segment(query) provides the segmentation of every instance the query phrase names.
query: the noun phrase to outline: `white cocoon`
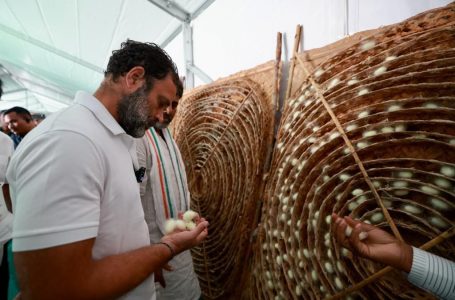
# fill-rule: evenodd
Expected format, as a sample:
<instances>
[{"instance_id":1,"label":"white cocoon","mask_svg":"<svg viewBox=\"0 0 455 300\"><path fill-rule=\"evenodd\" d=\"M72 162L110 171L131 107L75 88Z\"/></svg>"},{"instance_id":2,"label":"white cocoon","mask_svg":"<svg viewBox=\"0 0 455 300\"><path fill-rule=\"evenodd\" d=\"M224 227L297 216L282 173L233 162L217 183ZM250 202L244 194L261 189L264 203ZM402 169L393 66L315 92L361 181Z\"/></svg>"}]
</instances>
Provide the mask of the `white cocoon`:
<instances>
[{"instance_id":1,"label":"white cocoon","mask_svg":"<svg viewBox=\"0 0 455 300\"><path fill-rule=\"evenodd\" d=\"M176 226L175 220L171 219L167 219L165 223L165 233L167 234L171 233L175 230Z\"/></svg>"},{"instance_id":2,"label":"white cocoon","mask_svg":"<svg viewBox=\"0 0 455 300\"><path fill-rule=\"evenodd\" d=\"M196 228L196 224L194 222L190 221L191 222L187 222L185 223L187 231L188 230L194 230L192 229Z\"/></svg>"},{"instance_id":3,"label":"white cocoon","mask_svg":"<svg viewBox=\"0 0 455 300\"><path fill-rule=\"evenodd\" d=\"M186 230L186 225L184 221L182 220L176 220L175 223L176 228L180 230Z\"/></svg>"},{"instance_id":4,"label":"white cocoon","mask_svg":"<svg viewBox=\"0 0 455 300\"><path fill-rule=\"evenodd\" d=\"M183 220L186 222L190 222L194 220L194 218L198 216L198 213L195 212L191 210L186 211L183 215Z\"/></svg>"}]
</instances>

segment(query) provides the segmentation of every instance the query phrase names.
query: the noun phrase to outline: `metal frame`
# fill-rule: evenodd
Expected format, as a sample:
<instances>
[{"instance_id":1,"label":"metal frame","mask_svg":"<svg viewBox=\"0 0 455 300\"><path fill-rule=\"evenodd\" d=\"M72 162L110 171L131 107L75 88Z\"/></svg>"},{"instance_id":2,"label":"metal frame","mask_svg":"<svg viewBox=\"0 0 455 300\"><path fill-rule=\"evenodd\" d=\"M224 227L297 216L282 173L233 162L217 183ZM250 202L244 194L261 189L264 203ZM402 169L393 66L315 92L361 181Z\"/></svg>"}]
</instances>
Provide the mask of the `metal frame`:
<instances>
[{"instance_id":1,"label":"metal frame","mask_svg":"<svg viewBox=\"0 0 455 300\"><path fill-rule=\"evenodd\" d=\"M194 87L194 75L198 76L203 82L208 83L213 81L209 76L194 64L192 29L191 22L196 18L216 0L206 0L192 13L190 13L171 0L148 0L148 1L183 23L177 28L159 45L164 48L176 37L183 31L184 63L185 61L185 86L188 90Z\"/></svg>"}]
</instances>

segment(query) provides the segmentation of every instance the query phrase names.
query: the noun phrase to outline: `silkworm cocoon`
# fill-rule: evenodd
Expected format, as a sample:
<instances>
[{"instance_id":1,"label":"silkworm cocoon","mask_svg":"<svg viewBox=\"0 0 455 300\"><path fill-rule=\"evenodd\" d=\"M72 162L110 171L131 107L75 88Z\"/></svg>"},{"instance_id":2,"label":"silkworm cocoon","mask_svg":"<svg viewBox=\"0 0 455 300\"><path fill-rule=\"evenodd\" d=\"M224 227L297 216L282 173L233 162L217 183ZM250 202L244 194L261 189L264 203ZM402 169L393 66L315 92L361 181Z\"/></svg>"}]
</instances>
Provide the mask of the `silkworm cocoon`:
<instances>
[{"instance_id":1,"label":"silkworm cocoon","mask_svg":"<svg viewBox=\"0 0 455 300\"><path fill-rule=\"evenodd\" d=\"M346 155L351 153L351 150L347 147L345 147L343 151L344 154Z\"/></svg>"},{"instance_id":2,"label":"silkworm cocoon","mask_svg":"<svg viewBox=\"0 0 455 300\"><path fill-rule=\"evenodd\" d=\"M375 188L380 188L381 187L381 183L378 181L374 181L372 182Z\"/></svg>"},{"instance_id":3,"label":"silkworm cocoon","mask_svg":"<svg viewBox=\"0 0 455 300\"><path fill-rule=\"evenodd\" d=\"M292 271L293 270L288 270L287 274L288 272L288 277L291 279L295 278L294 277L294 275Z\"/></svg>"},{"instance_id":4,"label":"silkworm cocoon","mask_svg":"<svg viewBox=\"0 0 455 300\"><path fill-rule=\"evenodd\" d=\"M423 211L420 208L412 205L404 205L403 207L403 211L404 210L410 213L415 214L419 214Z\"/></svg>"},{"instance_id":5,"label":"silkworm cocoon","mask_svg":"<svg viewBox=\"0 0 455 300\"><path fill-rule=\"evenodd\" d=\"M364 51L370 50L370 49L374 48L375 44L376 46L376 41L374 40L367 40L369 41L365 41L361 46L361 49Z\"/></svg>"},{"instance_id":6,"label":"silkworm cocoon","mask_svg":"<svg viewBox=\"0 0 455 300\"><path fill-rule=\"evenodd\" d=\"M194 220L198 215L198 213L191 210L186 211L183 215L183 219L185 222L189 222Z\"/></svg>"},{"instance_id":7,"label":"silkworm cocoon","mask_svg":"<svg viewBox=\"0 0 455 300\"><path fill-rule=\"evenodd\" d=\"M408 182L404 181L394 181L392 184L393 187L398 188L404 188L408 186Z\"/></svg>"},{"instance_id":8,"label":"silkworm cocoon","mask_svg":"<svg viewBox=\"0 0 455 300\"><path fill-rule=\"evenodd\" d=\"M298 197L298 193L294 193L292 196L292 200L295 201Z\"/></svg>"},{"instance_id":9,"label":"silkworm cocoon","mask_svg":"<svg viewBox=\"0 0 455 300\"><path fill-rule=\"evenodd\" d=\"M391 207L392 206L392 202L391 201L386 199L387 200L384 200L382 201L385 207Z\"/></svg>"},{"instance_id":10,"label":"silkworm cocoon","mask_svg":"<svg viewBox=\"0 0 455 300\"><path fill-rule=\"evenodd\" d=\"M362 196L361 196L357 199L356 203L359 205L365 202L367 199L363 194Z\"/></svg>"},{"instance_id":11,"label":"silkworm cocoon","mask_svg":"<svg viewBox=\"0 0 455 300\"><path fill-rule=\"evenodd\" d=\"M326 240L330 239L330 232L328 232L324 235L324 239Z\"/></svg>"},{"instance_id":12,"label":"silkworm cocoon","mask_svg":"<svg viewBox=\"0 0 455 300\"><path fill-rule=\"evenodd\" d=\"M263 250L266 250L267 248L267 244L265 243L264 242L262 246Z\"/></svg>"},{"instance_id":13,"label":"silkworm cocoon","mask_svg":"<svg viewBox=\"0 0 455 300\"><path fill-rule=\"evenodd\" d=\"M363 111L358 114L358 118L364 118L368 116L369 115L369 111Z\"/></svg>"},{"instance_id":14,"label":"silkworm cocoon","mask_svg":"<svg viewBox=\"0 0 455 300\"><path fill-rule=\"evenodd\" d=\"M361 96L366 94L370 92L369 91L367 88L365 88L361 89L358 93L358 96Z\"/></svg>"},{"instance_id":15,"label":"silkworm cocoon","mask_svg":"<svg viewBox=\"0 0 455 300\"><path fill-rule=\"evenodd\" d=\"M332 274L334 272L332 264L328 262L325 262L324 267L328 273Z\"/></svg>"},{"instance_id":16,"label":"silkworm cocoon","mask_svg":"<svg viewBox=\"0 0 455 300\"><path fill-rule=\"evenodd\" d=\"M297 225L300 229L301 224L301 220L298 220L297 223Z\"/></svg>"},{"instance_id":17,"label":"silkworm cocoon","mask_svg":"<svg viewBox=\"0 0 455 300\"><path fill-rule=\"evenodd\" d=\"M386 66L382 66L380 67L374 71L373 75L376 76L377 76L381 75L387 71L387 67Z\"/></svg>"},{"instance_id":18,"label":"silkworm cocoon","mask_svg":"<svg viewBox=\"0 0 455 300\"><path fill-rule=\"evenodd\" d=\"M351 211L355 210L358 206L357 202L351 202L348 204L348 208L350 212Z\"/></svg>"},{"instance_id":19,"label":"silkworm cocoon","mask_svg":"<svg viewBox=\"0 0 455 300\"><path fill-rule=\"evenodd\" d=\"M392 105L390 106L389 106L387 110L388 112L392 112L397 111L401 109L401 106L399 105Z\"/></svg>"},{"instance_id":20,"label":"silkworm cocoon","mask_svg":"<svg viewBox=\"0 0 455 300\"><path fill-rule=\"evenodd\" d=\"M320 287L320 291L324 293L325 291L326 293L326 290L325 286L321 285Z\"/></svg>"},{"instance_id":21,"label":"silkworm cocoon","mask_svg":"<svg viewBox=\"0 0 455 300\"><path fill-rule=\"evenodd\" d=\"M397 190L393 192L395 194L393 195L400 196L404 196L410 193L409 192L408 190Z\"/></svg>"},{"instance_id":22,"label":"silkworm cocoon","mask_svg":"<svg viewBox=\"0 0 455 300\"><path fill-rule=\"evenodd\" d=\"M332 140L340 136L340 133L338 132L334 132L336 133L332 133L329 137L329 140Z\"/></svg>"},{"instance_id":23,"label":"silkworm cocoon","mask_svg":"<svg viewBox=\"0 0 455 300\"><path fill-rule=\"evenodd\" d=\"M358 188L356 189L355 189L350 193L354 196L358 196L364 193L364 191L362 189Z\"/></svg>"},{"instance_id":24,"label":"silkworm cocoon","mask_svg":"<svg viewBox=\"0 0 455 300\"><path fill-rule=\"evenodd\" d=\"M426 193L428 194L435 195L439 194L439 191L429 186L423 185L425 186L421 186L421 190Z\"/></svg>"},{"instance_id":25,"label":"silkworm cocoon","mask_svg":"<svg viewBox=\"0 0 455 300\"><path fill-rule=\"evenodd\" d=\"M176 220L175 223L176 228L180 230L186 230L186 225L184 221L182 220Z\"/></svg>"},{"instance_id":26,"label":"silkworm cocoon","mask_svg":"<svg viewBox=\"0 0 455 300\"><path fill-rule=\"evenodd\" d=\"M350 254L349 250L343 247L342 246L341 251L342 256L346 257L349 256L349 252Z\"/></svg>"},{"instance_id":27,"label":"silkworm cocoon","mask_svg":"<svg viewBox=\"0 0 455 300\"><path fill-rule=\"evenodd\" d=\"M336 79L333 79L330 83L328 87L328 89L330 89L336 86L340 81L338 78L334 78Z\"/></svg>"},{"instance_id":28,"label":"silkworm cocoon","mask_svg":"<svg viewBox=\"0 0 455 300\"><path fill-rule=\"evenodd\" d=\"M455 145L455 139L451 139L449 142L450 145Z\"/></svg>"},{"instance_id":29,"label":"silkworm cocoon","mask_svg":"<svg viewBox=\"0 0 455 300\"><path fill-rule=\"evenodd\" d=\"M308 249L304 248L303 251L303 253L306 258L310 258L311 254Z\"/></svg>"},{"instance_id":30,"label":"silkworm cocoon","mask_svg":"<svg viewBox=\"0 0 455 300\"><path fill-rule=\"evenodd\" d=\"M346 237L350 237L352 233L353 230L352 227L351 227L348 225L345 230L345 235Z\"/></svg>"},{"instance_id":31,"label":"silkworm cocoon","mask_svg":"<svg viewBox=\"0 0 455 300\"><path fill-rule=\"evenodd\" d=\"M314 74L314 75L316 78L321 76L324 72L324 69L317 69Z\"/></svg>"},{"instance_id":32,"label":"silkworm cocoon","mask_svg":"<svg viewBox=\"0 0 455 300\"><path fill-rule=\"evenodd\" d=\"M187 230L192 230L196 228L196 224L194 222L190 221L191 222L185 222L185 226Z\"/></svg>"},{"instance_id":33,"label":"silkworm cocoon","mask_svg":"<svg viewBox=\"0 0 455 300\"><path fill-rule=\"evenodd\" d=\"M394 129L392 127L386 126L388 127L383 127L381 130L382 133L389 133L394 132Z\"/></svg>"},{"instance_id":34,"label":"silkworm cocoon","mask_svg":"<svg viewBox=\"0 0 455 300\"><path fill-rule=\"evenodd\" d=\"M358 81L358 80L354 78L350 80L346 83L349 85L353 85L359 82Z\"/></svg>"},{"instance_id":35,"label":"silkworm cocoon","mask_svg":"<svg viewBox=\"0 0 455 300\"><path fill-rule=\"evenodd\" d=\"M359 127L355 124L350 124L352 125L348 125L346 128L347 131L351 131L356 129ZM359 116L360 118L360 113Z\"/></svg>"},{"instance_id":36,"label":"silkworm cocoon","mask_svg":"<svg viewBox=\"0 0 455 300\"><path fill-rule=\"evenodd\" d=\"M314 203L312 202L311 201L308 205L308 209L311 210L313 209Z\"/></svg>"},{"instance_id":37,"label":"silkworm cocoon","mask_svg":"<svg viewBox=\"0 0 455 300\"><path fill-rule=\"evenodd\" d=\"M332 258L333 257L331 249L328 249L327 252L327 256L328 258Z\"/></svg>"},{"instance_id":38,"label":"silkworm cocoon","mask_svg":"<svg viewBox=\"0 0 455 300\"><path fill-rule=\"evenodd\" d=\"M371 222L368 220L364 220L363 222L371 225Z\"/></svg>"},{"instance_id":39,"label":"silkworm cocoon","mask_svg":"<svg viewBox=\"0 0 455 300\"><path fill-rule=\"evenodd\" d=\"M385 61L387 61L385 62L391 61L397 58L396 56L390 56L386 57Z\"/></svg>"},{"instance_id":40,"label":"silkworm cocoon","mask_svg":"<svg viewBox=\"0 0 455 300\"><path fill-rule=\"evenodd\" d=\"M439 107L437 104L433 103L428 103L424 104L424 107L427 108L434 109Z\"/></svg>"},{"instance_id":41,"label":"silkworm cocoon","mask_svg":"<svg viewBox=\"0 0 455 300\"><path fill-rule=\"evenodd\" d=\"M335 277L335 284L337 288L337 289L341 290L345 287L344 286L342 282L339 277Z\"/></svg>"},{"instance_id":42,"label":"silkworm cocoon","mask_svg":"<svg viewBox=\"0 0 455 300\"><path fill-rule=\"evenodd\" d=\"M301 112L299 111L295 112L294 111L293 117L294 119L298 118L301 114Z\"/></svg>"},{"instance_id":43,"label":"silkworm cocoon","mask_svg":"<svg viewBox=\"0 0 455 300\"><path fill-rule=\"evenodd\" d=\"M282 208L283 212L286 212L288 208L288 206L287 205L283 205Z\"/></svg>"},{"instance_id":44,"label":"silkworm cocoon","mask_svg":"<svg viewBox=\"0 0 455 300\"><path fill-rule=\"evenodd\" d=\"M396 126L395 127L395 132L402 132L406 130L406 129L405 125L401 124Z\"/></svg>"},{"instance_id":45,"label":"silkworm cocoon","mask_svg":"<svg viewBox=\"0 0 455 300\"><path fill-rule=\"evenodd\" d=\"M314 126L312 129L313 132L317 132L320 128L319 126Z\"/></svg>"},{"instance_id":46,"label":"silkworm cocoon","mask_svg":"<svg viewBox=\"0 0 455 300\"><path fill-rule=\"evenodd\" d=\"M286 254L283 255L283 260L288 262L288 255Z\"/></svg>"},{"instance_id":47,"label":"silkworm cocoon","mask_svg":"<svg viewBox=\"0 0 455 300\"><path fill-rule=\"evenodd\" d=\"M167 219L165 222L164 229L165 227L165 234L168 234L173 232L176 228L176 224L174 219Z\"/></svg>"},{"instance_id":48,"label":"silkworm cocoon","mask_svg":"<svg viewBox=\"0 0 455 300\"><path fill-rule=\"evenodd\" d=\"M327 215L325 218L326 224L329 224L330 226L332 218L331 215Z\"/></svg>"},{"instance_id":49,"label":"silkworm cocoon","mask_svg":"<svg viewBox=\"0 0 455 300\"><path fill-rule=\"evenodd\" d=\"M439 199L435 198L431 198L430 201L431 205L438 210L443 211L445 211L449 209L449 205L445 202Z\"/></svg>"},{"instance_id":50,"label":"silkworm cocoon","mask_svg":"<svg viewBox=\"0 0 455 300\"><path fill-rule=\"evenodd\" d=\"M291 222L292 224L291 220L288 220L287 223L288 226L291 226Z\"/></svg>"},{"instance_id":51,"label":"silkworm cocoon","mask_svg":"<svg viewBox=\"0 0 455 300\"><path fill-rule=\"evenodd\" d=\"M405 178L411 178L413 177L413 173L409 171L401 171L398 173L398 177Z\"/></svg>"},{"instance_id":52,"label":"silkworm cocoon","mask_svg":"<svg viewBox=\"0 0 455 300\"><path fill-rule=\"evenodd\" d=\"M285 234L282 230L280 233L281 238L284 238Z\"/></svg>"},{"instance_id":53,"label":"silkworm cocoon","mask_svg":"<svg viewBox=\"0 0 455 300\"><path fill-rule=\"evenodd\" d=\"M278 231L276 228L273 232L273 236L276 237L278 237Z\"/></svg>"},{"instance_id":54,"label":"silkworm cocoon","mask_svg":"<svg viewBox=\"0 0 455 300\"><path fill-rule=\"evenodd\" d=\"M277 249L279 249L279 244L277 243L274 244L275 249L279 250Z\"/></svg>"},{"instance_id":55,"label":"silkworm cocoon","mask_svg":"<svg viewBox=\"0 0 455 300\"><path fill-rule=\"evenodd\" d=\"M323 178L323 181L326 182L330 180L330 177L327 175L326 174Z\"/></svg>"},{"instance_id":56,"label":"silkworm cocoon","mask_svg":"<svg viewBox=\"0 0 455 300\"><path fill-rule=\"evenodd\" d=\"M379 222L383 221L384 217L384 215L380 212L376 212L378 213L373 214L370 219L371 221L371 222L375 223L379 223Z\"/></svg>"},{"instance_id":57,"label":"silkworm cocoon","mask_svg":"<svg viewBox=\"0 0 455 300\"><path fill-rule=\"evenodd\" d=\"M296 166L298 163L298 159L294 158L294 160L293 158L291 162L292 166Z\"/></svg>"},{"instance_id":58,"label":"silkworm cocoon","mask_svg":"<svg viewBox=\"0 0 455 300\"><path fill-rule=\"evenodd\" d=\"M324 244L326 247L330 247L330 240L326 240L325 239Z\"/></svg>"},{"instance_id":59,"label":"silkworm cocoon","mask_svg":"<svg viewBox=\"0 0 455 300\"><path fill-rule=\"evenodd\" d=\"M316 271L314 270L312 270L311 273L311 277L313 281L318 281L318 275Z\"/></svg>"},{"instance_id":60,"label":"silkworm cocoon","mask_svg":"<svg viewBox=\"0 0 455 300\"><path fill-rule=\"evenodd\" d=\"M341 175L340 173L339 179L343 181L346 181L352 177L348 174L344 173L342 173Z\"/></svg>"},{"instance_id":61,"label":"silkworm cocoon","mask_svg":"<svg viewBox=\"0 0 455 300\"><path fill-rule=\"evenodd\" d=\"M366 131L363 133L363 137L369 137L373 136L377 134L377 131L373 130L369 130L371 131Z\"/></svg>"},{"instance_id":62,"label":"silkworm cocoon","mask_svg":"<svg viewBox=\"0 0 455 300\"><path fill-rule=\"evenodd\" d=\"M298 171L301 171L304 167L306 163L306 161L302 161L304 162L301 162L298 168Z\"/></svg>"},{"instance_id":63,"label":"silkworm cocoon","mask_svg":"<svg viewBox=\"0 0 455 300\"><path fill-rule=\"evenodd\" d=\"M296 230L294 233L295 236L297 240L300 240L300 231Z\"/></svg>"},{"instance_id":64,"label":"silkworm cocoon","mask_svg":"<svg viewBox=\"0 0 455 300\"><path fill-rule=\"evenodd\" d=\"M279 254L276 258L276 261L278 265L281 265L283 260L282 259L282 258Z\"/></svg>"},{"instance_id":65,"label":"silkworm cocoon","mask_svg":"<svg viewBox=\"0 0 455 300\"><path fill-rule=\"evenodd\" d=\"M270 280L267 281L267 286L269 289L273 289L274 287L273 282Z\"/></svg>"},{"instance_id":66,"label":"silkworm cocoon","mask_svg":"<svg viewBox=\"0 0 455 300\"><path fill-rule=\"evenodd\" d=\"M271 273L268 271L265 272L267 278L270 279L272 278Z\"/></svg>"},{"instance_id":67,"label":"silkworm cocoon","mask_svg":"<svg viewBox=\"0 0 455 300\"><path fill-rule=\"evenodd\" d=\"M344 273L345 271L343 266L341 262L342 261L337 261L336 264L337 268L339 272Z\"/></svg>"},{"instance_id":68,"label":"silkworm cocoon","mask_svg":"<svg viewBox=\"0 0 455 300\"><path fill-rule=\"evenodd\" d=\"M451 187L451 182L449 180L442 178L436 178L434 182L437 186L448 189L449 188Z\"/></svg>"},{"instance_id":69,"label":"silkworm cocoon","mask_svg":"<svg viewBox=\"0 0 455 300\"><path fill-rule=\"evenodd\" d=\"M300 261L298 266L300 266L298 267L303 269L305 264L304 263L303 261Z\"/></svg>"},{"instance_id":70,"label":"silkworm cocoon","mask_svg":"<svg viewBox=\"0 0 455 300\"><path fill-rule=\"evenodd\" d=\"M320 215L319 210L317 210L314 215L314 218L317 219L319 218L319 213Z\"/></svg>"},{"instance_id":71,"label":"silkworm cocoon","mask_svg":"<svg viewBox=\"0 0 455 300\"><path fill-rule=\"evenodd\" d=\"M313 228L316 228L317 222L318 221L314 219L313 218L312 223Z\"/></svg>"},{"instance_id":72,"label":"silkworm cocoon","mask_svg":"<svg viewBox=\"0 0 455 300\"><path fill-rule=\"evenodd\" d=\"M304 107L309 107L307 106L311 105L312 101L310 100L308 100L304 102Z\"/></svg>"},{"instance_id":73,"label":"silkworm cocoon","mask_svg":"<svg viewBox=\"0 0 455 300\"><path fill-rule=\"evenodd\" d=\"M290 127L290 123L286 123L283 128L284 128L285 131L288 131Z\"/></svg>"},{"instance_id":74,"label":"silkworm cocoon","mask_svg":"<svg viewBox=\"0 0 455 300\"><path fill-rule=\"evenodd\" d=\"M360 232L359 236L359 240L363 240L367 238L368 237L368 233L366 232Z\"/></svg>"},{"instance_id":75,"label":"silkworm cocoon","mask_svg":"<svg viewBox=\"0 0 455 300\"><path fill-rule=\"evenodd\" d=\"M430 223L435 226L439 228L443 229L447 228L449 224L439 217L436 217L434 216L430 218Z\"/></svg>"},{"instance_id":76,"label":"silkworm cocoon","mask_svg":"<svg viewBox=\"0 0 455 300\"><path fill-rule=\"evenodd\" d=\"M287 204L289 201L289 197L284 197L282 201L283 204Z\"/></svg>"},{"instance_id":77,"label":"silkworm cocoon","mask_svg":"<svg viewBox=\"0 0 455 300\"><path fill-rule=\"evenodd\" d=\"M297 285L295 289L295 292L297 296L300 296L302 293L302 291L299 285Z\"/></svg>"}]
</instances>

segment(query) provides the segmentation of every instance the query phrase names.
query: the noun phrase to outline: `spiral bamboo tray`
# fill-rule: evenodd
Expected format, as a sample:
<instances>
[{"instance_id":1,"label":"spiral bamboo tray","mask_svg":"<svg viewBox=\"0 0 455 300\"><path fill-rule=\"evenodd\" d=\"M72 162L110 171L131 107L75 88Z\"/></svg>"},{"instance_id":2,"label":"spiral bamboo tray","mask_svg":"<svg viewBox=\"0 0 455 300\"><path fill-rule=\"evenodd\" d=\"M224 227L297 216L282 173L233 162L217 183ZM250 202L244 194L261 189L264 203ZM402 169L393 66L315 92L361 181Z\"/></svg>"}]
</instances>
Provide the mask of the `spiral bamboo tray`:
<instances>
[{"instance_id":1,"label":"spiral bamboo tray","mask_svg":"<svg viewBox=\"0 0 455 300\"><path fill-rule=\"evenodd\" d=\"M284 108L272 161L271 174L266 186L258 242L255 248L251 281L242 298L249 299L321 299L325 298L398 299L430 298L428 293L410 286L399 272L389 269L381 270L383 266L354 256L346 249L340 248L330 233L330 216L332 212L351 216L386 229L399 238L449 259L455 260L454 219L455 205L455 4L430 11L398 24L380 29L310 69L302 54L297 57L298 67L306 76L293 80L294 91Z\"/></svg>"},{"instance_id":2,"label":"spiral bamboo tray","mask_svg":"<svg viewBox=\"0 0 455 300\"><path fill-rule=\"evenodd\" d=\"M256 213L263 172L263 163L268 145L271 141L272 133L272 107L270 99L258 84L244 77L242 80L233 79L211 85L199 91L186 96L179 105L178 117L174 126L174 134L189 172L188 178L191 195L191 207L210 221L210 235L204 243L193 251L193 260L202 290L204 299L223 299L232 298L235 290L239 285L239 279L245 271L245 256L248 250L250 236L257 223L254 217Z\"/></svg>"}]
</instances>

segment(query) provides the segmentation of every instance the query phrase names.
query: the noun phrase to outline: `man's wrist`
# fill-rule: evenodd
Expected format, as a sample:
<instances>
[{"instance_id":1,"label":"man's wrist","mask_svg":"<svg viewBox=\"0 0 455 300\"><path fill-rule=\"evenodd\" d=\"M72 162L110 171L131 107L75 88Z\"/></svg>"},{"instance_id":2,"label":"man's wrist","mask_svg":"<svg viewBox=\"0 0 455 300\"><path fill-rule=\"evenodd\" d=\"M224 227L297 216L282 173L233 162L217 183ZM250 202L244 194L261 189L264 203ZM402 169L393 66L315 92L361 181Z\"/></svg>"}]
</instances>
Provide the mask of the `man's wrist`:
<instances>
[{"instance_id":1,"label":"man's wrist","mask_svg":"<svg viewBox=\"0 0 455 300\"><path fill-rule=\"evenodd\" d=\"M404 242L403 243L401 249L401 258L400 262L399 269L407 273L409 273L411 271L413 259L413 251L412 246L409 245Z\"/></svg>"},{"instance_id":2,"label":"man's wrist","mask_svg":"<svg viewBox=\"0 0 455 300\"><path fill-rule=\"evenodd\" d=\"M162 245L169 249L171 256L172 259L176 254L176 252L173 247L169 243L161 241L161 242L156 243L156 245Z\"/></svg>"}]
</instances>

